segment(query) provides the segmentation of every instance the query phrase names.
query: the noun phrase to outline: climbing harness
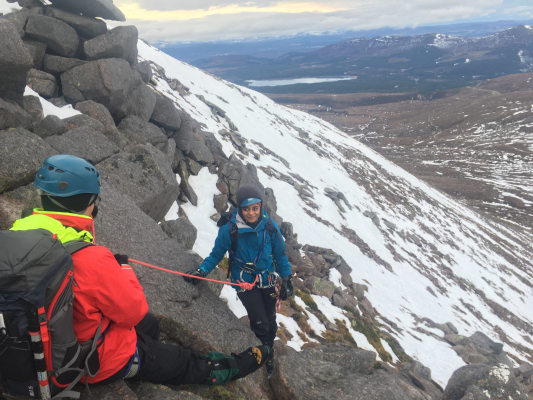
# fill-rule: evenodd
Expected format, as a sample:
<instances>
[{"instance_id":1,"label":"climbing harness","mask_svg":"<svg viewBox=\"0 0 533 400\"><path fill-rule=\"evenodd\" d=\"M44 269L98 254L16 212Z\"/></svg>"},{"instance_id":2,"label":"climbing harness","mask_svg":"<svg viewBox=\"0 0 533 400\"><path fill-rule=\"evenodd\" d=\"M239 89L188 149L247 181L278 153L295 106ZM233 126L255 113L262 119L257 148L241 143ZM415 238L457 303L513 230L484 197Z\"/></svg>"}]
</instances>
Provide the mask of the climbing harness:
<instances>
[{"instance_id":1,"label":"climbing harness","mask_svg":"<svg viewBox=\"0 0 533 400\"><path fill-rule=\"evenodd\" d=\"M274 277L273 279L271 275L269 275L269 280L270 282L274 280L274 281L271 286L275 286L275 294L277 299L276 304L276 310L279 312L281 309L281 300L280 296L281 288L281 277L275 272L272 274Z\"/></svg>"},{"instance_id":2,"label":"climbing harness","mask_svg":"<svg viewBox=\"0 0 533 400\"><path fill-rule=\"evenodd\" d=\"M129 261L134 263L148 267L154 269L160 270L172 274L190 277L196 279L204 280L228 285L239 286L243 290L252 290L257 282L258 278L257 274L253 283L243 282L245 281L235 283L211 279L207 278L176 271L171 270L160 267L129 258Z\"/></svg>"}]
</instances>

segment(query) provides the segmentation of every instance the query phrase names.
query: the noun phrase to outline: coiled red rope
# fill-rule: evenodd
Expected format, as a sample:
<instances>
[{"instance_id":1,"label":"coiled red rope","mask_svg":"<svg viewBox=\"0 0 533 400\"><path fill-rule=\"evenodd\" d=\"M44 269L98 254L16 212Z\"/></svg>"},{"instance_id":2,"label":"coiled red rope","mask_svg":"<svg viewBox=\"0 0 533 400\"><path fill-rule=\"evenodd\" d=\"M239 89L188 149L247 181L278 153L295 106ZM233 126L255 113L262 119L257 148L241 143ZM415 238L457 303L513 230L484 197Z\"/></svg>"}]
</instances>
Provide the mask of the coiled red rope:
<instances>
[{"instance_id":1,"label":"coiled red rope","mask_svg":"<svg viewBox=\"0 0 533 400\"><path fill-rule=\"evenodd\" d=\"M238 286L244 290L252 290L256 283L258 278L257 274L253 283L241 282L236 283L230 282L211 279L205 277L201 277L180 272L167 269L146 263L136 260L130 258L129 261L134 263L165 272L177 275L185 276L197 279L209 281L229 285Z\"/></svg>"}]
</instances>

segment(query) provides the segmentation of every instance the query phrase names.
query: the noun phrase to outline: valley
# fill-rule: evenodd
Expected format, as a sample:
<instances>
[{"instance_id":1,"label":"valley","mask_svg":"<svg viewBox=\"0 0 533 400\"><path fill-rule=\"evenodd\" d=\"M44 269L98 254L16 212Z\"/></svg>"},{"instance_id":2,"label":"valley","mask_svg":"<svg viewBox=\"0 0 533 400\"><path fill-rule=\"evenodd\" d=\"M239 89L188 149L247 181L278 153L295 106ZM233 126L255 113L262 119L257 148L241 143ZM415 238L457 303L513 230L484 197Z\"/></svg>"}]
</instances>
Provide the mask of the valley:
<instances>
[{"instance_id":1,"label":"valley","mask_svg":"<svg viewBox=\"0 0 533 400\"><path fill-rule=\"evenodd\" d=\"M437 92L430 100L414 93L384 94L376 93L336 94L269 94L270 98L289 107L308 112L329 122L429 184L488 216L528 229L533 226L533 73L523 73L503 77L481 83L473 87Z\"/></svg>"},{"instance_id":2,"label":"valley","mask_svg":"<svg viewBox=\"0 0 533 400\"><path fill-rule=\"evenodd\" d=\"M298 52L292 51L273 58L255 56L248 54L222 54L193 61L193 65L239 85L247 86L249 81L311 78L316 80L343 77L352 79L344 81L337 80L317 83L289 84L272 87L254 87L258 92L279 94L298 93L332 93L336 94L376 92L381 93L394 93L415 92L428 98L440 90L447 90L476 85L488 79L492 79L505 75L533 71L533 25L519 25L489 35L475 37L453 36L440 33L428 33L416 36L403 36L391 35L375 37L362 37L341 41L312 51Z\"/></svg>"}]
</instances>

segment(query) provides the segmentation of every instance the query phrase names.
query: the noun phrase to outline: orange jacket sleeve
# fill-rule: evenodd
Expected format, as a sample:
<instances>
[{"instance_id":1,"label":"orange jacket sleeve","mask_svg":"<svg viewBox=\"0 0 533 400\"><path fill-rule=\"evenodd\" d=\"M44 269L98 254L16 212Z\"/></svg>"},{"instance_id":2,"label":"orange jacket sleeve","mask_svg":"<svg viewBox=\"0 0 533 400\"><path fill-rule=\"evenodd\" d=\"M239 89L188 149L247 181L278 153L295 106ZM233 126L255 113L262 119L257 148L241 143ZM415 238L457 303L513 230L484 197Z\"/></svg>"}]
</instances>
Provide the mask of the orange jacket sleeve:
<instances>
[{"instance_id":1,"label":"orange jacket sleeve","mask_svg":"<svg viewBox=\"0 0 533 400\"><path fill-rule=\"evenodd\" d=\"M103 315L110 319L115 323L129 327L133 327L145 316L149 309L143 290L133 270L128 266L120 266L115 259L111 251L107 250L101 254L95 267L98 268L99 277L94 288L96 305Z\"/></svg>"}]
</instances>

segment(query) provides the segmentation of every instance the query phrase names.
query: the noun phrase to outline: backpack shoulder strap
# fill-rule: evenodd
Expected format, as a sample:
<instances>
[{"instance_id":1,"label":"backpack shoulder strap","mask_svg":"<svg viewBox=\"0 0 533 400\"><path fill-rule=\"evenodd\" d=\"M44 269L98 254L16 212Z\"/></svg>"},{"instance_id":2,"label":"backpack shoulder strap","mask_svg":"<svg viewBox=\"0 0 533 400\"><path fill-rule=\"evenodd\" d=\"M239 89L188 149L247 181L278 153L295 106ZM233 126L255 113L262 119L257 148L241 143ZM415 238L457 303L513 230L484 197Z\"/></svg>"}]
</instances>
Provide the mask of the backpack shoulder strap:
<instances>
[{"instance_id":1,"label":"backpack shoulder strap","mask_svg":"<svg viewBox=\"0 0 533 400\"><path fill-rule=\"evenodd\" d=\"M63 244L67 252L71 255L80 250L86 247L94 245L91 243L79 240L74 240L76 241L71 241Z\"/></svg>"},{"instance_id":2,"label":"backpack shoulder strap","mask_svg":"<svg viewBox=\"0 0 533 400\"><path fill-rule=\"evenodd\" d=\"M269 217L269 218L266 224L266 228L269 234L272 234L278 231L276 229L274 226L272 218Z\"/></svg>"},{"instance_id":3,"label":"backpack shoulder strap","mask_svg":"<svg viewBox=\"0 0 533 400\"><path fill-rule=\"evenodd\" d=\"M228 261L228 271L227 278L229 278L231 274L231 272L233 265L233 260L237 250L238 240L238 230L237 225L230 220L228 223L229 232L230 234L231 244L231 248L230 255Z\"/></svg>"},{"instance_id":4,"label":"backpack shoulder strap","mask_svg":"<svg viewBox=\"0 0 533 400\"><path fill-rule=\"evenodd\" d=\"M238 230L237 225L230 221L228 224L229 231L231 240L231 251L235 254L237 249L238 235Z\"/></svg>"},{"instance_id":5,"label":"backpack shoulder strap","mask_svg":"<svg viewBox=\"0 0 533 400\"><path fill-rule=\"evenodd\" d=\"M270 235L272 241L272 235L275 233L277 236L279 241L283 248L283 252L286 256L286 248L284 242L281 237L279 231L275 227L273 221L271 217L269 217L266 226L267 231Z\"/></svg>"}]
</instances>

